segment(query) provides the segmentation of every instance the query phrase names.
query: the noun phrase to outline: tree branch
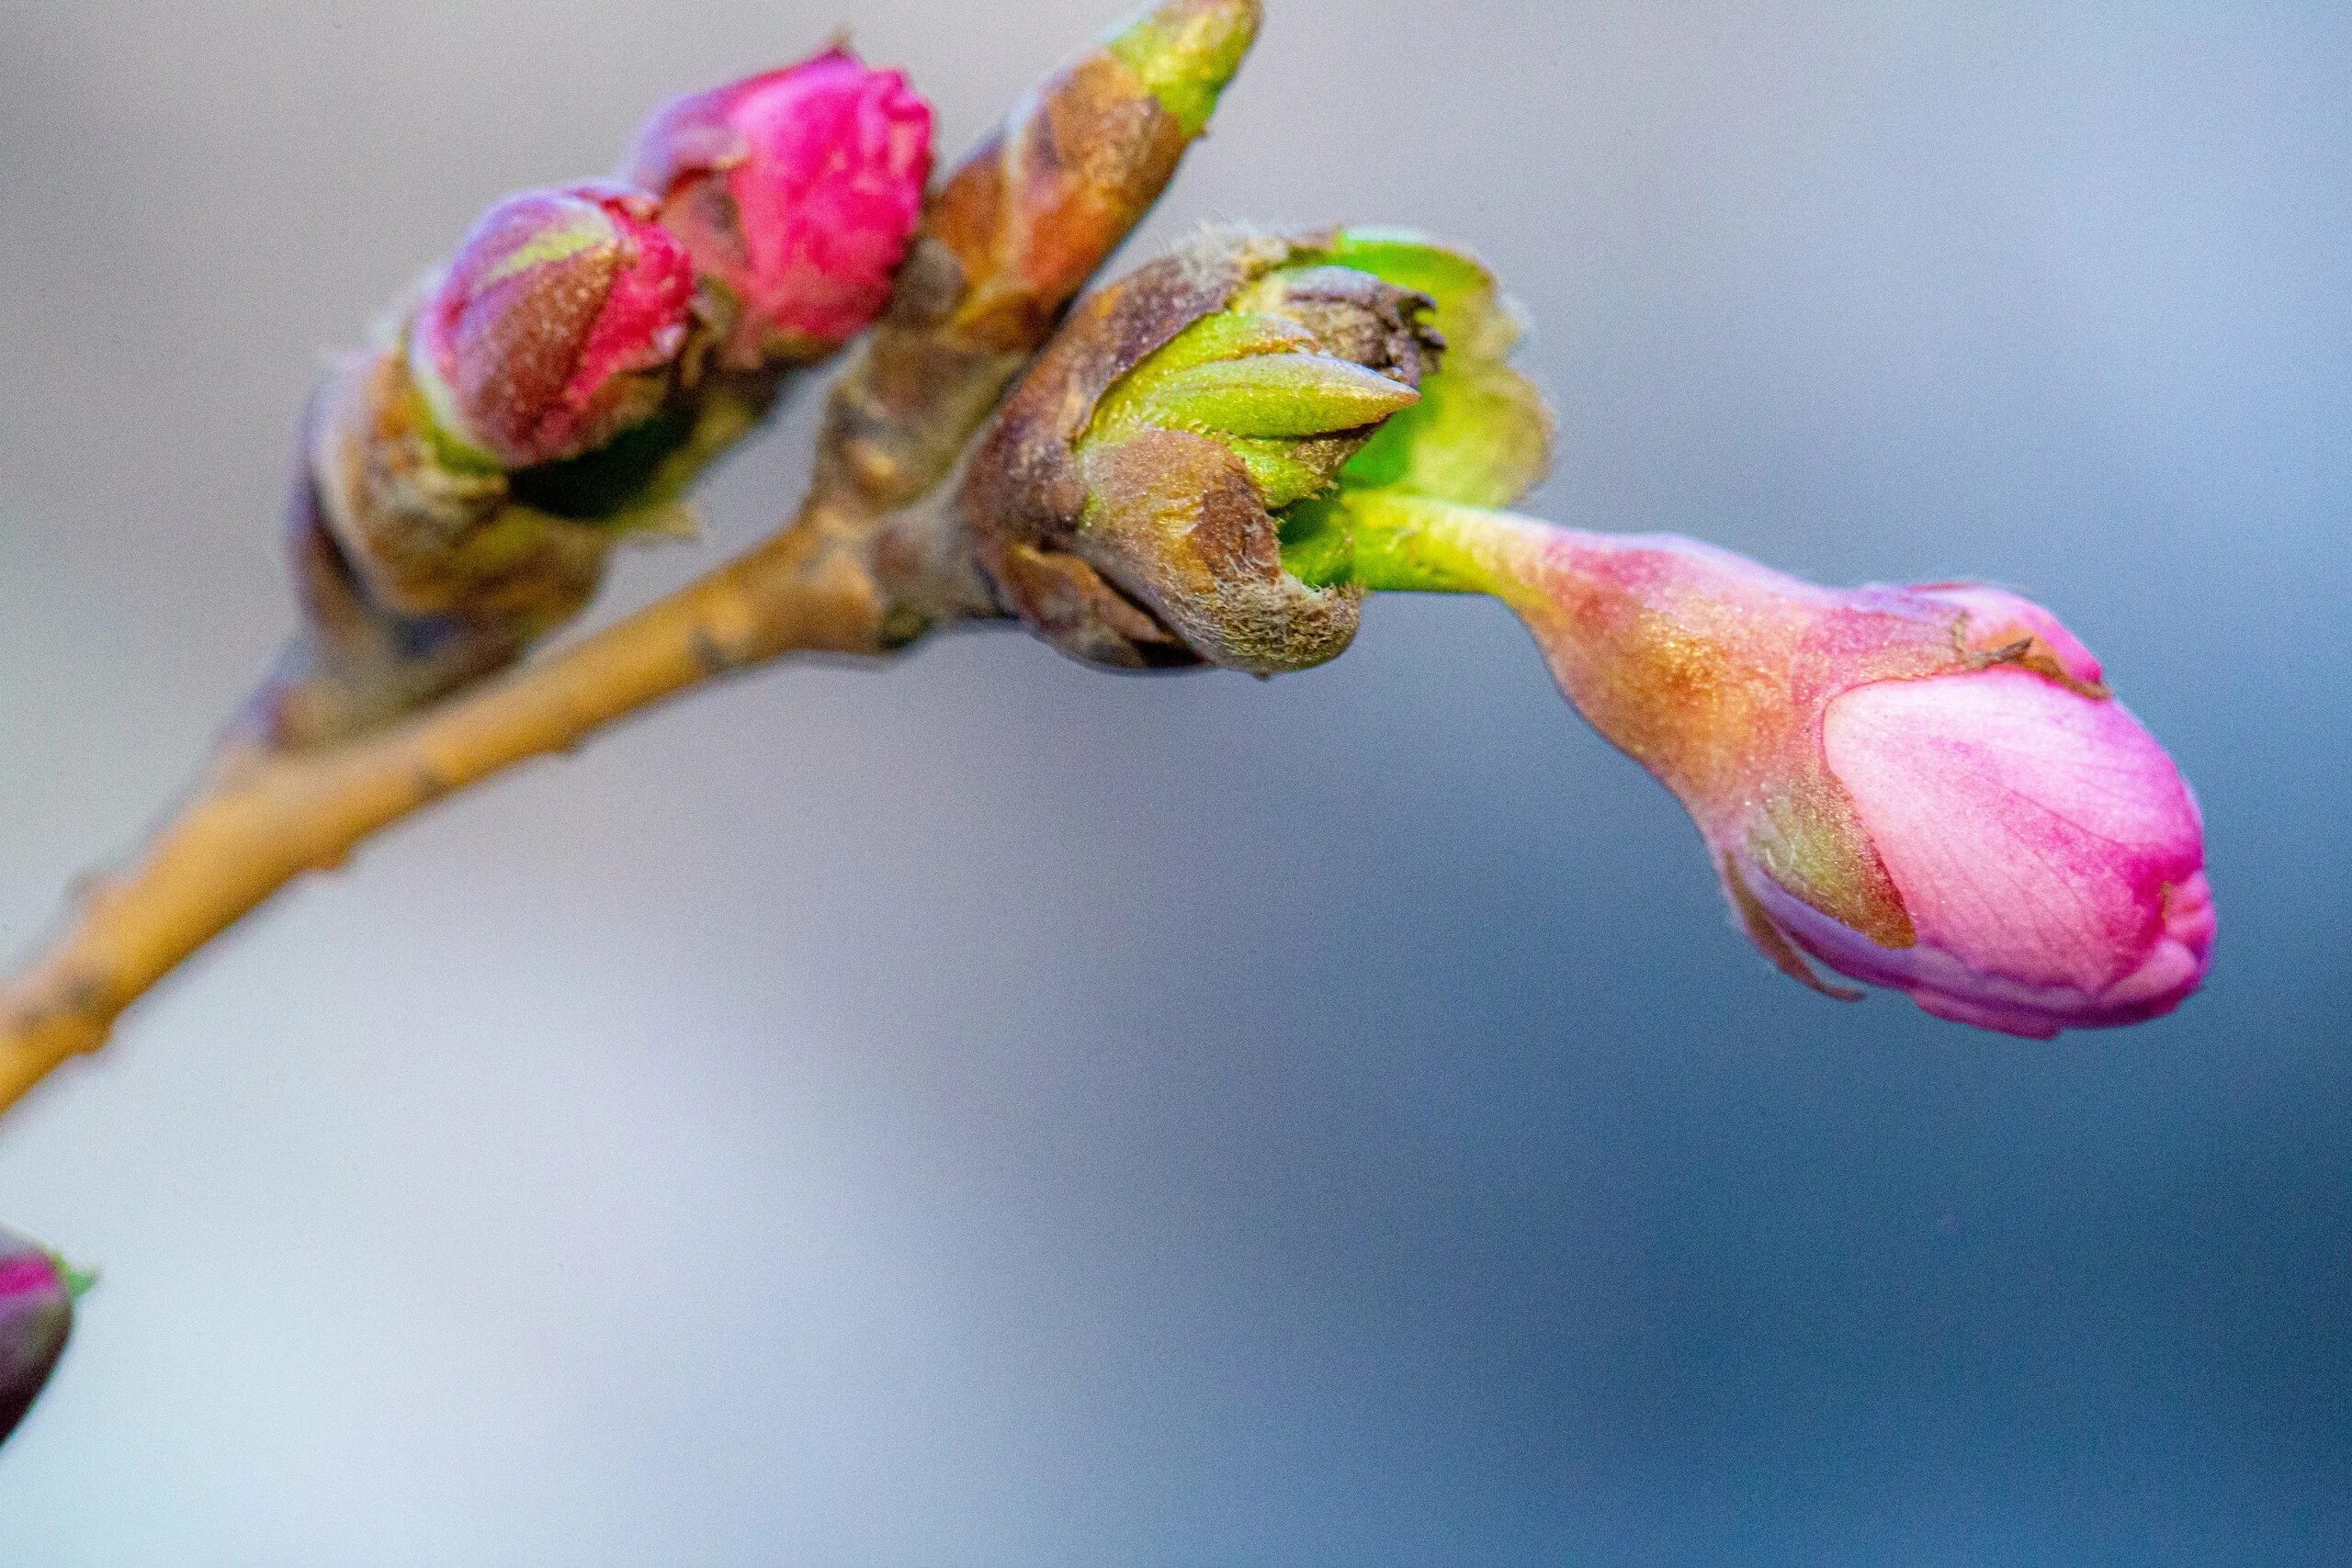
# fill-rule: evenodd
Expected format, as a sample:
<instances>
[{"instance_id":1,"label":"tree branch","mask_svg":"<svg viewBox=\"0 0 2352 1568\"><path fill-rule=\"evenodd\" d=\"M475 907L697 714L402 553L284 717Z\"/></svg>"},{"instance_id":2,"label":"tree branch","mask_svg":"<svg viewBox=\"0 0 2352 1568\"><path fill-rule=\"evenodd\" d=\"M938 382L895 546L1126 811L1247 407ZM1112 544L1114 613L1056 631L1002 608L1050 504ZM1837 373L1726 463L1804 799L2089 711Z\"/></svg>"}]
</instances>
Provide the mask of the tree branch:
<instances>
[{"instance_id":1,"label":"tree branch","mask_svg":"<svg viewBox=\"0 0 2352 1568\"><path fill-rule=\"evenodd\" d=\"M102 1045L121 1011L209 941L306 872L336 868L361 841L451 794L536 756L568 750L629 715L739 670L792 651L882 655L888 601L858 548L820 510L742 558L582 642L356 743L318 752L283 752L232 739L207 782L126 872L89 882L74 916L37 962L0 991L0 1112L67 1060Z\"/></svg>"},{"instance_id":2,"label":"tree branch","mask_svg":"<svg viewBox=\"0 0 2352 1568\"><path fill-rule=\"evenodd\" d=\"M1073 298L1157 200L1258 30L1260 0L1162 0L1120 33L1042 85L933 194L889 307L832 391L808 500L790 528L695 583L576 644L401 715L316 746L289 731L274 682L230 739L195 796L121 874L93 880L46 952L0 990L0 1113L67 1060L102 1046L123 1010L203 945L305 872L339 866L364 840L446 796L531 757L569 750L633 712L790 651L883 656L941 623L999 615L957 502L960 460L1013 379L1054 333Z\"/></svg>"}]
</instances>

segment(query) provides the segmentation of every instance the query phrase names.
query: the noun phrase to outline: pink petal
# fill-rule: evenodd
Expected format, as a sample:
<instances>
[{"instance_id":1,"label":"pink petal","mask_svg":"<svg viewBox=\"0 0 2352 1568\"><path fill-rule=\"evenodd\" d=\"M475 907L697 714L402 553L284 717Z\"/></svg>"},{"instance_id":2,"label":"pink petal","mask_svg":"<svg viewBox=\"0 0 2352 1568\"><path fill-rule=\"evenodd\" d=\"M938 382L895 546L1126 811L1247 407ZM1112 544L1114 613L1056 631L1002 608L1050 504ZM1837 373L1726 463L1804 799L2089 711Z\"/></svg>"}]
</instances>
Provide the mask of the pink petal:
<instances>
[{"instance_id":1,"label":"pink petal","mask_svg":"<svg viewBox=\"0 0 2352 1568\"><path fill-rule=\"evenodd\" d=\"M1900 957L1823 952L1824 960L1860 977L1910 988L1929 1010L2014 1032L2040 1033L2068 1022L2120 1021L2169 1010L2202 978L2211 952L2212 920L2198 808L2170 759L2121 705L2086 697L2027 671L2005 667L1922 680L1878 682L1844 694L1829 705L1823 732L1829 767L1847 789L1918 931L1919 947ZM1793 931L1809 945L1848 947L1819 932Z\"/></svg>"}]
</instances>

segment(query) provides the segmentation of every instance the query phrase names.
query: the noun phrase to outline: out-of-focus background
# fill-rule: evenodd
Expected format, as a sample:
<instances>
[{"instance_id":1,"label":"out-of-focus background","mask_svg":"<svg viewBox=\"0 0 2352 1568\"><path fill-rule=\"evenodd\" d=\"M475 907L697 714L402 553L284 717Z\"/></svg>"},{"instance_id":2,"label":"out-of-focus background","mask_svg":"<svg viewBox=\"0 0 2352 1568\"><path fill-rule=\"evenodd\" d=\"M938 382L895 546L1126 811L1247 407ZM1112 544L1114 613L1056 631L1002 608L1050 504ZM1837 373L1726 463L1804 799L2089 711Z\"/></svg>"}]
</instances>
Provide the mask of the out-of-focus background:
<instances>
[{"instance_id":1,"label":"out-of-focus background","mask_svg":"<svg viewBox=\"0 0 2352 1568\"><path fill-rule=\"evenodd\" d=\"M0 1213L106 1269L59 1382L0 1461L0 1563L84 1564L2315 1564L2352 1562L2352 15L2337 5L1512 5L1486 0L1272 0L1265 42L1143 244L1214 218L1411 222L1476 244L1537 323L1528 360L1559 398L1563 460L1535 509L1582 525L1690 531L1828 581L1992 574L2060 608L2202 791L2224 935L2211 990L2171 1021L2037 1046L1967 1032L1884 997L1840 1009L1781 980L1725 927L1709 868L1677 808L1573 720L1504 614L1471 602L1383 601L1343 661L1282 682L1098 677L1009 634L947 637L886 671L776 670L448 807L277 904L139 1010L101 1066L66 1077L0 1133ZM842 23L934 96L950 153L1115 15L1115 0L557 0L498 5L18 0L0 16L0 939L29 943L70 875L125 845L171 795L290 623L274 538L288 432L312 368L503 191L599 169L659 98L806 52ZM798 485L807 406L716 484L708 544L628 559L610 604L636 604L775 521Z\"/></svg>"}]
</instances>

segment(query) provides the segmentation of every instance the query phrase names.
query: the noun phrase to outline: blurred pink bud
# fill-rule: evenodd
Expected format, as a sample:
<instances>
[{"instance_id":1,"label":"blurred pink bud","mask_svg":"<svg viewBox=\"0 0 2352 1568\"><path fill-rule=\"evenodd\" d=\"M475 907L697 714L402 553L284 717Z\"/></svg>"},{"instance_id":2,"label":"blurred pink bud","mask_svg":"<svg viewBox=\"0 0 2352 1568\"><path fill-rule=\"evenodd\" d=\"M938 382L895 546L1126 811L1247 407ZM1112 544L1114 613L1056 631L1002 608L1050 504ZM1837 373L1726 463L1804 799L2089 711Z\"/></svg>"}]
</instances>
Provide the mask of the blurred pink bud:
<instances>
[{"instance_id":1,"label":"blurred pink bud","mask_svg":"<svg viewBox=\"0 0 2352 1568\"><path fill-rule=\"evenodd\" d=\"M692 264L679 243L654 221L654 206L641 195L598 184L524 193L497 204L477 221L424 302L411 332L410 368L444 434L503 468L517 469L581 456L655 412L669 386L669 372L685 341L694 288Z\"/></svg>"},{"instance_id":2,"label":"blurred pink bud","mask_svg":"<svg viewBox=\"0 0 2352 1568\"><path fill-rule=\"evenodd\" d=\"M1599 728L1674 789L1708 839L1741 925L1782 969L1817 987L1808 958L1857 980L1901 990L1936 1015L2016 1035L2048 1039L2065 1028L2128 1024L2170 1012L2203 981L2215 933L2198 806L2169 757L2106 688L2098 660L2045 610L1996 588L1959 584L1828 592L1702 545L1670 537L1615 538L1531 527L1513 545L1510 598L1535 632L1563 687Z\"/></svg>"},{"instance_id":3,"label":"blurred pink bud","mask_svg":"<svg viewBox=\"0 0 2352 1568\"><path fill-rule=\"evenodd\" d=\"M0 1229L0 1439L5 1439L22 1418L45 1384L66 1343L72 1325L75 1280L51 1255L31 1243Z\"/></svg>"},{"instance_id":4,"label":"blurred pink bud","mask_svg":"<svg viewBox=\"0 0 2352 1568\"><path fill-rule=\"evenodd\" d=\"M797 357L831 347L860 332L881 313L918 220L931 165L932 110L898 71L872 71L845 51L834 50L799 64L671 102L644 127L624 162L623 178L660 198L663 221L684 242L702 274L726 286L742 312L727 354L731 364L753 366L777 347Z\"/></svg>"}]
</instances>

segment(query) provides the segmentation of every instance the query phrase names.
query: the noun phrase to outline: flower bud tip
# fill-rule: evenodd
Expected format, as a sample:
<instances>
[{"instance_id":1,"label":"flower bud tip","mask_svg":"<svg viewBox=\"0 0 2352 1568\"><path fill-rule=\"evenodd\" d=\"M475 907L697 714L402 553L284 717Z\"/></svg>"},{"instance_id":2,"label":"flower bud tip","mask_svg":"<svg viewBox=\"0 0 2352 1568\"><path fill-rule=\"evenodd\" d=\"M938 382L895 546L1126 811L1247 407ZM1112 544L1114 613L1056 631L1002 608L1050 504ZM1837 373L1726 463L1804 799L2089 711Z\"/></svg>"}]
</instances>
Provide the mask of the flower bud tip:
<instances>
[{"instance_id":1,"label":"flower bud tip","mask_svg":"<svg viewBox=\"0 0 2352 1568\"><path fill-rule=\"evenodd\" d=\"M842 48L799 63L675 100L650 118L623 161L623 177L659 198L663 223L681 239L705 277L721 288L734 316L727 352L730 363L748 367L768 358L811 359L863 330L881 312L919 219L932 160L933 111L899 72L870 69Z\"/></svg>"},{"instance_id":2,"label":"flower bud tip","mask_svg":"<svg viewBox=\"0 0 2352 1568\"><path fill-rule=\"evenodd\" d=\"M101 1276L99 1270L75 1266L60 1255L53 1252L50 1254L52 1265L63 1281L72 1299L77 1303L88 1295L100 1283Z\"/></svg>"},{"instance_id":3,"label":"flower bud tip","mask_svg":"<svg viewBox=\"0 0 2352 1568\"><path fill-rule=\"evenodd\" d=\"M1200 135L1212 117L1223 90L1236 74L1257 36L1263 13L1259 0L1169 0L1113 34L1104 47L1133 72L1179 123L1187 138Z\"/></svg>"}]
</instances>

